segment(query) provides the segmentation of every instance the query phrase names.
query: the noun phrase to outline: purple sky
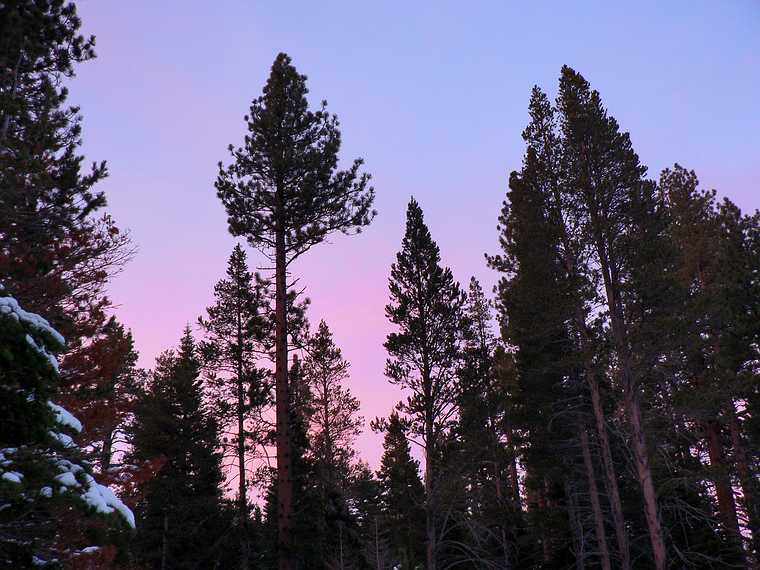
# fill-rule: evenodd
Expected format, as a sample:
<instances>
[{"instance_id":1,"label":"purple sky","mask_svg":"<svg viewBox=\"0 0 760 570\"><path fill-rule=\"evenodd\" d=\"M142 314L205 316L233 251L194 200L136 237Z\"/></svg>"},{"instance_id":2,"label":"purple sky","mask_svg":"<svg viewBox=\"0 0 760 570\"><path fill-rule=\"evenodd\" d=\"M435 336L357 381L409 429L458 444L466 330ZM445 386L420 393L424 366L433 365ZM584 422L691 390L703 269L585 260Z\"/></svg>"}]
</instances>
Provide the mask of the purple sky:
<instances>
[{"instance_id":1,"label":"purple sky","mask_svg":"<svg viewBox=\"0 0 760 570\"><path fill-rule=\"evenodd\" d=\"M160 2L78 1L85 32L96 34L98 59L80 67L70 100L82 106L86 158L108 160L111 177L100 186L108 195L109 209L121 227L130 229L140 253L110 287L121 320L133 330L143 366L150 367L156 354L176 343L186 322L194 322L211 300L212 286L223 274L234 240L227 234L225 215L213 188L218 160L228 161L227 144L241 142L249 101L260 93L276 53L289 52L298 70L308 76L312 104L324 98L342 122L344 160L363 156L376 188L379 215L365 234L349 238L338 236L311 252L294 266L312 301L311 322L325 318L352 366L351 388L359 396L366 419L386 414L401 394L383 378L388 273L403 234L406 203L412 193L420 202L445 262L464 285L475 274L489 291L497 277L484 266L483 253L497 251L496 221L510 171L520 167L530 88L536 83L554 96L561 64L567 64L584 74L631 137L637 151L653 175L675 162L696 170L704 186L714 187L748 211L760 207L760 5L756 1L700 2L542 2L464 2ZM379 436L367 433L358 442L363 455L376 467L381 450Z\"/></svg>"}]
</instances>

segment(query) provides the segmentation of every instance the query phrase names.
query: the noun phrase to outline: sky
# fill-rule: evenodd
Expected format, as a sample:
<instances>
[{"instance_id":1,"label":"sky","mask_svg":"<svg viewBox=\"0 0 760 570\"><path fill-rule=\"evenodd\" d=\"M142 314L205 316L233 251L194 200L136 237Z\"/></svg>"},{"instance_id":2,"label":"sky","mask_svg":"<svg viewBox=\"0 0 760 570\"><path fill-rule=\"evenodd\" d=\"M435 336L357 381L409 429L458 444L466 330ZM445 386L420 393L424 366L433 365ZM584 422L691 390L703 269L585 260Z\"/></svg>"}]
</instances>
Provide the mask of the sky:
<instances>
[{"instance_id":1,"label":"sky","mask_svg":"<svg viewBox=\"0 0 760 570\"><path fill-rule=\"evenodd\" d=\"M236 240L227 233L225 212L213 189L219 161L230 162L226 146L242 142L249 102L260 93L277 52L288 52L300 73L307 75L312 106L325 98L342 123L344 165L361 156L374 181L378 217L360 236L335 236L296 262L294 270L312 303L309 316L313 326L325 318L351 367L350 387L361 401L365 421L387 414L403 394L384 377L388 273L403 236L406 205L412 195L419 201L444 262L464 286L474 274L489 292L498 278L484 263L484 254L497 252L496 222L511 171L520 168L530 89L537 84L554 97L563 63L585 75L632 141L652 177L675 162L695 170L704 186L732 199L747 212L760 208L760 5L758 1L520 2L348 2L137 0L129 2L79 1L84 33L96 35L98 59L81 65L71 87L71 102L81 106L86 160L107 160L111 176L99 186L107 194L109 213L128 231L140 251L109 288L118 316L133 332L142 367L150 368L157 353L176 345L184 326L203 314ZM381 454L381 436L367 431L357 440L361 454L376 468ZM259 253L250 251L252 266L264 262Z\"/></svg>"}]
</instances>

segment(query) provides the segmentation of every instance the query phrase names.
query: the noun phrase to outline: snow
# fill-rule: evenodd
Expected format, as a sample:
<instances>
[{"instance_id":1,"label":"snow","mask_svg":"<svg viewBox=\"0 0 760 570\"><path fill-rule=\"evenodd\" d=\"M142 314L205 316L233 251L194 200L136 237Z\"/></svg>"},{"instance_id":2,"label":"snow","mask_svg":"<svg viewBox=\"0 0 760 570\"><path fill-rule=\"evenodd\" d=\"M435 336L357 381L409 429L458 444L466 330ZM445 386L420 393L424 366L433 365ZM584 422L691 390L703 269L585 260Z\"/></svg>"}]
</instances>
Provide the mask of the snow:
<instances>
[{"instance_id":1,"label":"snow","mask_svg":"<svg viewBox=\"0 0 760 570\"><path fill-rule=\"evenodd\" d=\"M15 448L5 448L0 450L0 467L5 467L12 464L12 460L7 458L5 454L13 454L18 450Z\"/></svg>"},{"instance_id":2,"label":"snow","mask_svg":"<svg viewBox=\"0 0 760 570\"><path fill-rule=\"evenodd\" d=\"M61 443L65 447L75 447L73 439L69 436L65 434L51 430L50 429L49 435Z\"/></svg>"},{"instance_id":3,"label":"snow","mask_svg":"<svg viewBox=\"0 0 760 570\"><path fill-rule=\"evenodd\" d=\"M118 511L131 527L135 529L135 520L134 515L130 509L115 495L111 489L98 483L94 479L91 475L86 474L85 479L90 488L81 497L98 512L106 514Z\"/></svg>"},{"instance_id":4,"label":"snow","mask_svg":"<svg viewBox=\"0 0 760 570\"><path fill-rule=\"evenodd\" d=\"M57 462L61 473L54 478L63 486L62 490L70 490L67 488L85 489L82 491L78 491L78 495L84 502L92 507L99 513L106 514L118 512L132 528L136 528L134 514L113 492L110 488L100 484L79 465L62 459ZM81 472L85 484L80 484L75 475Z\"/></svg>"},{"instance_id":5,"label":"snow","mask_svg":"<svg viewBox=\"0 0 760 570\"><path fill-rule=\"evenodd\" d=\"M49 324L47 320L36 314L28 312L21 308L17 300L12 297L0 297L0 314L6 314L17 320L19 320L28 324L39 331L47 334L54 338L60 345L65 345L65 340L63 336Z\"/></svg>"},{"instance_id":6,"label":"snow","mask_svg":"<svg viewBox=\"0 0 760 570\"><path fill-rule=\"evenodd\" d=\"M23 474L13 471L9 471L4 473L0 477L4 480L14 483L20 484L23 478Z\"/></svg>"},{"instance_id":7,"label":"snow","mask_svg":"<svg viewBox=\"0 0 760 570\"><path fill-rule=\"evenodd\" d=\"M62 346L66 344L63 336L49 324L47 320L36 314L24 310L20 306L17 300L12 297L6 296L0 298L0 315L6 315L16 320L27 324L37 331L47 334ZM27 342L31 347L48 361L57 374L59 372L57 359L44 345L39 343L28 333L25 338Z\"/></svg>"},{"instance_id":8,"label":"snow","mask_svg":"<svg viewBox=\"0 0 760 570\"><path fill-rule=\"evenodd\" d=\"M48 498L51 498L53 494L53 490L52 487L46 486L41 488L39 492L41 496Z\"/></svg>"},{"instance_id":9,"label":"snow","mask_svg":"<svg viewBox=\"0 0 760 570\"><path fill-rule=\"evenodd\" d=\"M44 345L38 344L35 340L31 335L27 334L25 338L30 346L31 346L41 355L46 358L56 373L60 373L58 366L58 362L55 356L46 349Z\"/></svg>"},{"instance_id":10,"label":"snow","mask_svg":"<svg viewBox=\"0 0 760 570\"><path fill-rule=\"evenodd\" d=\"M75 476L72 472L65 472L56 476L55 480L65 487L79 487L80 485Z\"/></svg>"},{"instance_id":11,"label":"snow","mask_svg":"<svg viewBox=\"0 0 760 570\"><path fill-rule=\"evenodd\" d=\"M64 408L52 402L48 402L48 406L52 409L56 416L57 423L73 429L78 433L82 431L82 425L80 421Z\"/></svg>"}]
</instances>

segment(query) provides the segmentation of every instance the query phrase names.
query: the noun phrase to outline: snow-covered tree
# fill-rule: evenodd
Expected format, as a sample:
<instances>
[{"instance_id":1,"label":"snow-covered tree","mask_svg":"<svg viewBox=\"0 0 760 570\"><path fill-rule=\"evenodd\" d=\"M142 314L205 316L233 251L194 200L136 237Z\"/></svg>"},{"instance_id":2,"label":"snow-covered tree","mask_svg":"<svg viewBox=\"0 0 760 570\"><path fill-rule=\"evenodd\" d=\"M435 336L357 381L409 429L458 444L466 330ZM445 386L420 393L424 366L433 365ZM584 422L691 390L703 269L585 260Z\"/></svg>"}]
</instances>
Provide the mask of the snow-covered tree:
<instances>
[{"instance_id":1,"label":"snow-covered tree","mask_svg":"<svg viewBox=\"0 0 760 570\"><path fill-rule=\"evenodd\" d=\"M82 424L65 409L52 401L59 379L58 364L55 354L64 347L64 338L39 315L25 311L14 297L2 296L0 302L0 414L4 421L0 422L0 566L18 568L65 565L74 559L92 558L101 565L115 556L114 543L119 533L134 526L134 515L112 491L95 480L90 463L83 459L82 453L71 437L82 430Z\"/></svg>"}]
</instances>

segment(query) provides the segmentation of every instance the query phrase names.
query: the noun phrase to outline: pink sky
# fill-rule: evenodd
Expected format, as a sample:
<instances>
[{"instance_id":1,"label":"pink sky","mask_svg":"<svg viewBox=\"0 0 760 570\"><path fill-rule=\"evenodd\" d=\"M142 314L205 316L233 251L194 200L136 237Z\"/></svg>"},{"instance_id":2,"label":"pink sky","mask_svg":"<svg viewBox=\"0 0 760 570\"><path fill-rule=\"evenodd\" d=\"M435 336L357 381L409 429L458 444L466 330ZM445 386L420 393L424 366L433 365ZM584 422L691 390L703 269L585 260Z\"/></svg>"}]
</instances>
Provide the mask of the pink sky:
<instances>
[{"instance_id":1,"label":"pink sky","mask_svg":"<svg viewBox=\"0 0 760 570\"><path fill-rule=\"evenodd\" d=\"M351 388L360 399L366 420L387 413L402 394L383 377L388 272L403 235L406 202L412 194L419 200L444 261L464 285L475 274L488 291L497 279L483 262L483 252L496 252L496 221L510 171L520 167L530 87L537 83L553 94L561 64L573 65L598 89L653 174L676 161L697 171L704 184L734 198L746 210L759 207L760 137L760 41L757 34L760 12L753 2L709 4L642 2L628 8L601 3L520 6L501 2L482 3L477 11L465 3L406 3L147 2L110 3L87 0L78 3L86 32L97 34L98 60L81 66L71 91L84 116L84 152L89 160L108 159L111 177L101 185L109 200L109 209L121 227L129 228L140 253L110 287L119 318L133 330L143 366L150 367L157 352L175 345L183 327L203 313L235 242L227 233L224 212L213 188L218 160L228 161L227 144L241 142L249 101L260 92L277 51L288 51L299 71L308 75L313 104L325 97L342 122L345 160L363 156L377 191L378 218L361 236L337 237L309 253L293 267L312 300L311 323L326 319L352 367ZM380 436L366 432L358 442L362 455L375 467L381 454Z\"/></svg>"}]
</instances>

